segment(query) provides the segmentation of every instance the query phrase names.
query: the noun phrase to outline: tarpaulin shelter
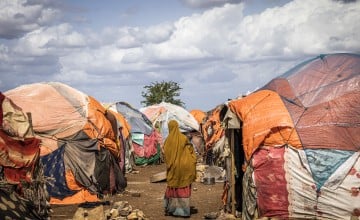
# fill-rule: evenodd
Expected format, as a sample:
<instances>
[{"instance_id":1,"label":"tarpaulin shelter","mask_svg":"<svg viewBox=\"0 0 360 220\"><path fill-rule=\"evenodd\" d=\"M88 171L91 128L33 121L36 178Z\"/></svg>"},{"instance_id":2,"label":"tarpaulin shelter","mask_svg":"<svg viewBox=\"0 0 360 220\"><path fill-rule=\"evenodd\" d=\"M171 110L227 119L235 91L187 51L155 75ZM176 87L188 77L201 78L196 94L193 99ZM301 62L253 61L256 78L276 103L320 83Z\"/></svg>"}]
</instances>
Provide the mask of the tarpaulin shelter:
<instances>
[{"instance_id":1,"label":"tarpaulin shelter","mask_svg":"<svg viewBox=\"0 0 360 220\"><path fill-rule=\"evenodd\" d=\"M142 165L154 163L159 161L161 156L160 147L160 134L155 130L147 116L129 104L125 102L118 102L109 104L108 108L123 115L128 123L130 124L131 128L130 133L131 131L132 144L135 163L137 165Z\"/></svg>"},{"instance_id":2,"label":"tarpaulin shelter","mask_svg":"<svg viewBox=\"0 0 360 220\"><path fill-rule=\"evenodd\" d=\"M113 110L107 109L106 112L106 116L112 124L112 125L114 129L119 131L119 137L120 145L123 146L121 150L121 159L120 166L122 170L126 173L132 172L134 164L133 151L131 132L131 126L127 121L125 117L120 113ZM109 107L104 106L107 108Z\"/></svg>"},{"instance_id":3,"label":"tarpaulin shelter","mask_svg":"<svg viewBox=\"0 0 360 220\"><path fill-rule=\"evenodd\" d=\"M141 108L140 111L146 115L152 123L155 128L158 124L161 131L162 139L166 139L168 132L168 122L171 120L175 120L178 122L180 131L186 133L186 132L199 131L199 124L196 120L193 115L190 114L187 110L180 106L173 104L165 102L161 102L161 103L148 106Z\"/></svg>"},{"instance_id":4,"label":"tarpaulin shelter","mask_svg":"<svg viewBox=\"0 0 360 220\"><path fill-rule=\"evenodd\" d=\"M47 219L50 213L50 207L48 204L48 195L45 188L46 182L43 174L43 170L40 161L40 140L34 136L33 129L31 122L31 115L24 112L9 99L0 92L0 183L0 215L2 219Z\"/></svg>"},{"instance_id":5,"label":"tarpaulin shelter","mask_svg":"<svg viewBox=\"0 0 360 220\"><path fill-rule=\"evenodd\" d=\"M190 141L192 142L195 147L195 149L198 153L202 151L201 146L202 142L201 135L199 131L200 129L199 124L192 114L184 108L180 106L171 103L165 102L161 102L161 103L148 106L141 108L140 111L148 117L154 127L160 132L161 136L161 148L163 144L168 135L168 122L171 120L175 120L178 122L180 131L188 136Z\"/></svg>"},{"instance_id":6,"label":"tarpaulin shelter","mask_svg":"<svg viewBox=\"0 0 360 220\"><path fill-rule=\"evenodd\" d=\"M206 158L207 164L216 165L220 165L223 161L223 155L224 151L225 139L225 130L222 124L222 120L227 110L227 106L224 104L220 104L211 110L206 113L206 117L203 120L201 124L201 132L203 136L205 144Z\"/></svg>"},{"instance_id":7,"label":"tarpaulin shelter","mask_svg":"<svg viewBox=\"0 0 360 220\"><path fill-rule=\"evenodd\" d=\"M192 139L191 140L193 144L197 149L198 154L203 155L205 154L205 143L202 132L202 124L206 118L207 117L207 113L199 109L194 109L189 112L195 119L198 122L199 126L199 132L196 132L195 135L192 135Z\"/></svg>"},{"instance_id":8,"label":"tarpaulin shelter","mask_svg":"<svg viewBox=\"0 0 360 220\"><path fill-rule=\"evenodd\" d=\"M120 143L118 130L114 130L106 115L105 109L96 99L62 83L54 82L45 82L23 85L4 93L26 112L31 113L35 137L41 140L40 149L40 154L44 169L45 175L51 179L46 186L51 197L50 204L71 204L98 201L100 195L122 191L126 186L126 181L120 166L122 147Z\"/></svg>"},{"instance_id":9,"label":"tarpaulin shelter","mask_svg":"<svg viewBox=\"0 0 360 220\"><path fill-rule=\"evenodd\" d=\"M316 57L300 64L280 76L275 78L262 88L247 96L228 103L229 108L239 121L240 136L237 140L237 145L243 148L243 159L238 158L240 164L246 164L243 174L242 219L252 219L258 217L274 217L282 219L344 219L359 218L360 214L360 103L360 54L328 54ZM236 145L236 139L231 141ZM238 155L234 154L235 160Z\"/></svg>"},{"instance_id":10,"label":"tarpaulin shelter","mask_svg":"<svg viewBox=\"0 0 360 220\"><path fill-rule=\"evenodd\" d=\"M196 121L200 124L204 121L203 120L206 116L206 112L203 111L198 109L193 109L188 112L194 117Z\"/></svg>"}]
</instances>

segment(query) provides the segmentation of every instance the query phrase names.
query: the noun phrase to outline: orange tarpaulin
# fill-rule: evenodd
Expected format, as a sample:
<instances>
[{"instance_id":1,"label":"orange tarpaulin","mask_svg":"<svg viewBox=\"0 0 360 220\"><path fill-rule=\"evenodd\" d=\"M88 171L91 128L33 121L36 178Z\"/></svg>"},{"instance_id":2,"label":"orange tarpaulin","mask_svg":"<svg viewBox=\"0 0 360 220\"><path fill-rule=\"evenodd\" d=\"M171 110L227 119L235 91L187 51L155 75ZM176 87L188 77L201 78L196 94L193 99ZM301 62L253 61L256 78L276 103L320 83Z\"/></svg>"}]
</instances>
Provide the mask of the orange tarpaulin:
<instances>
[{"instance_id":1,"label":"orange tarpaulin","mask_svg":"<svg viewBox=\"0 0 360 220\"><path fill-rule=\"evenodd\" d=\"M64 199L58 199L54 197L51 197L50 202L52 204L59 204L63 205L72 204L78 204L86 202L95 202L100 201L96 194L91 193L87 190L85 189L77 183L73 174L71 170L66 170L65 174L66 178L66 183L69 188L69 189L79 191L74 194L75 195L65 197Z\"/></svg>"},{"instance_id":2,"label":"orange tarpaulin","mask_svg":"<svg viewBox=\"0 0 360 220\"><path fill-rule=\"evenodd\" d=\"M243 131L243 144L246 160L249 160L254 152L260 145L267 146L280 146L286 144L290 144L296 148L301 148L302 146L298 136L294 128L294 125L288 111L284 105L279 95L273 91L267 90L262 90L241 99L229 101L229 108L242 120L243 124L242 133Z\"/></svg>"},{"instance_id":3,"label":"orange tarpaulin","mask_svg":"<svg viewBox=\"0 0 360 220\"><path fill-rule=\"evenodd\" d=\"M197 109L194 109L190 111L190 114L194 116L194 117L197 121L200 125L205 117L206 117L206 113L202 111Z\"/></svg>"},{"instance_id":4,"label":"orange tarpaulin","mask_svg":"<svg viewBox=\"0 0 360 220\"><path fill-rule=\"evenodd\" d=\"M205 122L203 123L202 127L202 131L205 143L206 149L210 149L224 134L224 128L221 126L220 113L222 109L221 106L218 106L210 112L207 117Z\"/></svg>"},{"instance_id":5,"label":"orange tarpaulin","mask_svg":"<svg viewBox=\"0 0 360 220\"><path fill-rule=\"evenodd\" d=\"M65 197L63 200L52 197L50 199L50 204L58 204L63 205L78 204L88 202L96 202L100 201L97 196L98 195L92 194L87 190L83 189L71 196Z\"/></svg>"},{"instance_id":6,"label":"orange tarpaulin","mask_svg":"<svg viewBox=\"0 0 360 220\"><path fill-rule=\"evenodd\" d=\"M94 97L89 96L88 111L88 123L86 123L83 129L86 134L91 138L96 138L100 140L100 145L101 145L109 149L114 155L118 155L120 148L114 140L116 140L115 135L110 122L104 117L106 110L98 101L93 98Z\"/></svg>"}]
</instances>

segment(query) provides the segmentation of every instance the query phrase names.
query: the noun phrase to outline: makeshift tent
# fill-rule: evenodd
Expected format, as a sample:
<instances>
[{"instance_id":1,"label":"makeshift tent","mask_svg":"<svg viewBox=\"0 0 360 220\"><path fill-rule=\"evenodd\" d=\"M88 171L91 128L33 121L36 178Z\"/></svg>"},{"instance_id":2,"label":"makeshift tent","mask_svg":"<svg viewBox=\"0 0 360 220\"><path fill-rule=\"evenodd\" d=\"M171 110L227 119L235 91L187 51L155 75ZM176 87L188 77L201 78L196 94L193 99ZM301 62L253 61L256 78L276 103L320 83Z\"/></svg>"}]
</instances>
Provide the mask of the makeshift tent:
<instances>
[{"instance_id":1,"label":"makeshift tent","mask_svg":"<svg viewBox=\"0 0 360 220\"><path fill-rule=\"evenodd\" d=\"M258 217L273 217L284 219L352 219L360 216L360 118L360 56L355 54L329 54L320 56L302 63L280 76L274 79L262 88L247 96L228 103L229 108L239 121L241 134L237 144L233 134L231 142L243 147L243 159L233 154L239 164L245 163L243 186L242 219L252 219ZM224 121L230 121L231 117L225 117Z\"/></svg>"},{"instance_id":2,"label":"makeshift tent","mask_svg":"<svg viewBox=\"0 0 360 220\"><path fill-rule=\"evenodd\" d=\"M226 152L224 151L225 143L225 132L224 128L222 124L222 120L227 110L227 106L224 104L222 104L217 106L213 109L207 112L206 116L203 120L201 124L201 132L203 136L205 144L206 158L206 164L213 165L222 166L224 162L225 155L222 155Z\"/></svg>"},{"instance_id":3,"label":"makeshift tent","mask_svg":"<svg viewBox=\"0 0 360 220\"><path fill-rule=\"evenodd\" d=\"M206 116L206 112L203 111L198 109L193 109L192 111L191 109L189 113L194 117L196 121L200 124L204 121L203 120Z\"/></svg>"},{"instance_id":4,"label":"makeshift tent","mask_svg":"<svg viewBox=\"0 0 360 220\"><path fill-rule=\"evenodd\" d=\"M161 148L164 142L168 135L168 122L171 120L175 120L178 122L180 131L188 136L189 139L193 144L197 153L200 154L202 153L204 148L202 139L201 134L199 131L199 124L196 120L193 115L190 114L187 110L180 106L173 104L165 102L160 102L162 103L152 105L144 107L139 110L146 115L150 120L155 128L160 132L161 136Z\"/></svg>"},{"instance_id":5,"label":"makeshift tent","mask_svg":"<svg viewBox=\"0 0 360 220\"><path fill-rule=\"evenodd\" d=\"M0 181L0 215L2 219L47 219L50 213L50 207L48 204L48 195L45 188L46 180L43 174L43 170L39 159L40 149L40 140L34 137L30 114L26 114L7 97L0 92Z\"/></svg>"},{"instance_id":6,"label":"makeshift tent","mask_svg":"<svg viewBox=\"0 0 360 220\"><path fill-rule=\"evenodd\" d=\"M136 109L129 104L125 102L117 102L109 105L108 108L123 115L131 127L131 134L135 163L137 165L142 165L151 164L159 161L161 156L160 147L160 143L161 139L160 135L153 127L151 121L147 117L147 116Z\"/></svg>"},{"instance_id":7,"label":"makeshift tent","mask_svg":"<svg viewBox=\"0 0 360 220\"><path fill-rule=\"evenodd\" d=\"M8 91L4 93L26 112L30 112L32 116L32 122L35 136L41 140L40 153L46 176L52 179L47 186L48 191L51 197L50 203L55 204L70 204L88 202L94 202L99 200L98 196L109 193L113 193L123 191L126 186L126 181L120 167L121 153L122 146L120 144L118 130L114 130L110 122L106 117L106 112L104 107L94 98L74 89L64 84L55 82L37 83L24 85Z\"/></svg>"},{"instance_id":8,"label":"makeshift tent","mask_svg":"<svg viewBox=\"0 0 360 220\"><path fill-rule=\"evenodd\" d=\"M168 132L168 122L171 120L175 120L178 122L181 132L185 133L195 131L199 131L199 124L193 116L185 109L180 106L165 102L160 102L162 103L141 108L140 111L146 115L151 121L153 126L159 126L163 140L167 138Z\"/></svg>"},{"instance_id":9,"label":"makeshift tent","mask_svg":"<svg viewBox=\"0 0 360 220\"><path fill-rule=\"evenodd\" d=\"M131 127L124 116L118 112L108 109L107 108L106 115L106 116L112 124L113 128L119 131L120 139L119 137L120 145L124 146L121 151L121 161L120 163L121 169L125 171L125 173L128 173L132 171L134 165L133 150L131 134Z\"/></svg>"}]
</instances>

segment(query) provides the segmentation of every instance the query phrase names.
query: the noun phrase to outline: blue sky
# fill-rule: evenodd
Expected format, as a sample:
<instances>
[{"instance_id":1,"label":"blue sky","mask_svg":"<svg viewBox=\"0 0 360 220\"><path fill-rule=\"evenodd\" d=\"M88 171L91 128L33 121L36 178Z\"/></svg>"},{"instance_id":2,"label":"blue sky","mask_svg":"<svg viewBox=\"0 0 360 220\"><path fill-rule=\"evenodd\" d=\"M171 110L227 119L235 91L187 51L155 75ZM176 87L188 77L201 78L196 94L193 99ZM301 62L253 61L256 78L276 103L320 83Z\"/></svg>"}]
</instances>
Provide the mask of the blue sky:
<instances>
[{"instance_id":1,"label":"blue sky","mask_svg":"<svg viewBox=\"0 0 360 220\"><path fill-rule=\"evenodd\" d=\"M38 82L58 81L69 85L103 102L125 101L137 108L141 107L143 87L157 81L176 81L182 88L180 97L188 110L195 109L210 110L229 99L253 91L300 62L325 53L349 52L360 53L360 2L347 0L244 0L117 0L95 1L67 0L63 1L51 0L0 0L0 91L5 92L20 85Z\"/></svg>"}]
</instances>

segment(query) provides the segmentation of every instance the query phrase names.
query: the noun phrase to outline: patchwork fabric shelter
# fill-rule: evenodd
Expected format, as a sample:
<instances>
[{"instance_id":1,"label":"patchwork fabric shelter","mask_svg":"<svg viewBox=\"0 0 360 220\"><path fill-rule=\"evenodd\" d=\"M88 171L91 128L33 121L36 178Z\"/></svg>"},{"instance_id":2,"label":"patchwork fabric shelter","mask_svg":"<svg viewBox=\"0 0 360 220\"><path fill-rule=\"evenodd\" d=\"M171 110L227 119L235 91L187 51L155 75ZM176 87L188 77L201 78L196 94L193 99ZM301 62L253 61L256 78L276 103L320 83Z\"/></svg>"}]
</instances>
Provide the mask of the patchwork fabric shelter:
<instances>
[{"instance_id":1,"label":"patchwork fabric shelter","mask_svg":"<svg viewBox=\"0 0 360 220\"><path fill-rule=\"evenodd\" d=\"M192 143L195 149L198 154L203 151L203 146L200 132L199 131L199 124L192 114L182 107L177 105L165 102L161 102L161 103L141 108L140 111L148 117L152 124L157 130L161 135L161 149L164 142L168 135L168 122L171 120L175 120L178 122L180 131L188 136Z\"/></svg>"},{"instance_id":2,"label":"patchwork fabric shelter","mask_svg":"<svg viewBox=\"0 0 360 220\"><path fill-rule=\"evenodd\" d=\"M118 130L120 137L119 135L120 146L125 146L121 148L121 160L120 165L121 169L127 173L131 172L133 169L134 164L133 151L131 132L131 125L129 124L124 116L118 112L108 109L106 111L106 117L108 118L112 125L113 129Z\"/></svg>"},{"instance_id":3,"label":"patchwork fabric shelter","mask_svg":"<svg viewBox=\"0 0 360 220\"><path fill-rule=\"evenodd\" d=\"M161 139L160 135L157 130L155 130L147 116L136 109L129 104L125 102L115 102L117 103L110 104L108 108L123 115L128 123L130 124L131 128L130 133L131 131L132 144L135 162L136 165L140 165L151 164L155 162L159 161L161 152L160 151L160 143Z\"/></svg>"},{"instance_id":4,"label":"patchwork fabric shelter","mask_svg":"<svg viewBox=\"0 0 360 220\"><path fill-rule=\"evenodd\" d=\"M48 204L48 195L45 188L46 180L43 174L43 170L40 161L40 140L34 137L33 128L31 122L31 115L24 112L9 99L0 92L0 183L0 215L2 219L47 219L50 213L50 207Z\"/></svg>"},{"instance_id":5,"label":"patchwork fabric shelter","mask_svg":"<svg viewBox=\"0 0 360 220\"><path fill-rule=\"evenodd\" d=\"M70 204L99 201L99 195L121 191L126 187L126 181L121 169L122 147L119 138L119 130L114 128L107 117L105 108L94 98L64 84L55 82L24 85L8 91L4 93L26 112L31 113L35 137L41 140L40 147L40 154L46 176L52 180L47 186L51 199L51 204Z\"/></svg>"},{"instance_id":6,"label":"patchwork fabric shelter","mask_svg":"<svg viewBox=\"0 0 360 220\"><path fill-rule=\"evenodd\" d=\"M196 120L192 114L185 109L180 106L165 102L160 102L162 103L141 108L140 111L146 115L150 120L154 127L159 127L163 139L167 139L166 138L168 134L168 129L167 125L170 120L175 120L178 122L181 132L186 132L199 131L199 124Z\"/></svg>"},{"instance_id":7,"label":"patchwork fabric shelter","mask_svg":"<svg viewBox=\"0 0 360 220\"><path fill-rule=\"evenodd\" d=\"M360 103L360 56L356 54L329 54L320 56L302 63L280 76L274 79L262 88L243 98L229 102L228 106L241 122L241 144L244 151L246 168L243 180L243 219L252 219L256 217L274 217L282 219L345 219L358 218L360 214Z\"/></svg>"}]
</instances>

